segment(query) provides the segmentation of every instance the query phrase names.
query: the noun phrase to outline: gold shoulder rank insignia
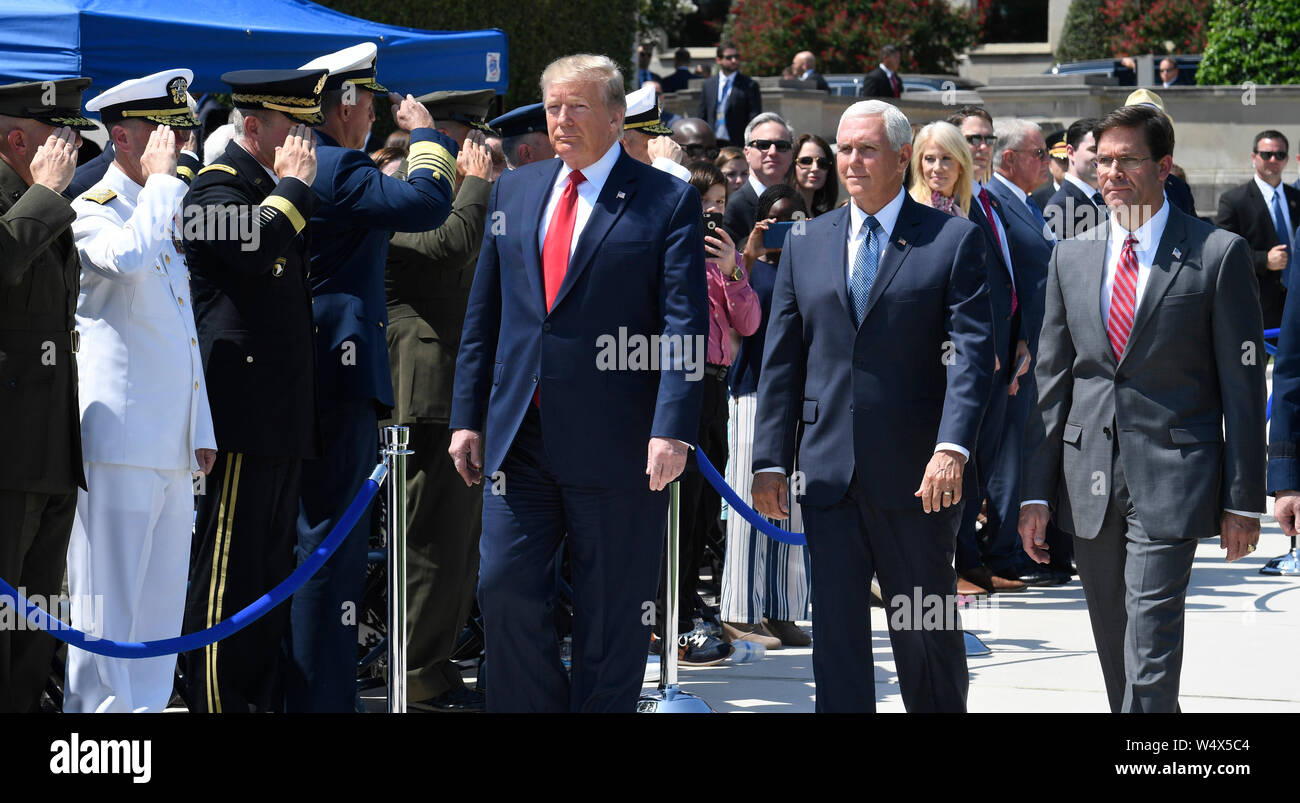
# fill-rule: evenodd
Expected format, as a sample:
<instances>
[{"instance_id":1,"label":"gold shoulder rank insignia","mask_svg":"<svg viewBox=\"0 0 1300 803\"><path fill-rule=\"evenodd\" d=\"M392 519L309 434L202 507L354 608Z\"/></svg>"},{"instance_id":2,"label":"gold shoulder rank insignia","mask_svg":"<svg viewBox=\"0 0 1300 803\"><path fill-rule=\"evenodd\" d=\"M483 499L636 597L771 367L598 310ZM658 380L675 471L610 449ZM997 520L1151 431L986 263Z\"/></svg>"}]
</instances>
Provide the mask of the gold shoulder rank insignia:
<instances>
[{"instance_id":1,"label":"gold shoulder rank insignia","mask_svg":"<svg viewBox=\"0 0 1300 803\"><path fill-rule=\"evenodd\" d=\"M199 176L210 171L216 170L228 173L232 175L237 175L236 169L230 166L218 163L214 163L205 167L199 171Z\"/></svg>"},{"instance_id":2,"label":"gold shoulder rank insignia","mask_svg":"<svg viewBox=\"0 0 1300 803\"><path fill-rule=\"evenodd\" d=\"M109 201L116 197L116 192L111 189L103 189L96 192L88 192L80 196L85 199L101 205L105 204Z\"/></svg>"}]
</instances>

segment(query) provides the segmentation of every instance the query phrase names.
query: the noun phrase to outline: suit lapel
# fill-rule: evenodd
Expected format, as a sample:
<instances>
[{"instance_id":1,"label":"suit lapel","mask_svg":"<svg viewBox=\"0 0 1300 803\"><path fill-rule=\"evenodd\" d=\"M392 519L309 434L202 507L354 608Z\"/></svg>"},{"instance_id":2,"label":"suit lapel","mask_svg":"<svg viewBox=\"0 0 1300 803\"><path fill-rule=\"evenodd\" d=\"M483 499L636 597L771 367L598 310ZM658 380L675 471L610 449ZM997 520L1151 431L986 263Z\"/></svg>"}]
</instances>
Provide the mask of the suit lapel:
<instances>
[{"instance_id":1,"label":"suit lapel","mask_svg":"<svg viewBox=\"0 0 1300 803\"><path fill-rule=\"evenodd\" d=\"M908 255L916 238L916 233L921 223L920 217L917 213L920 205L909 196L905 194L903 205L890 240L881 244L881 251L879 268L869 296L864 320L870 313Z\"/></svg>"},{"instance_id":2,"label":"suit lapel","mask_svg":"<svg viewBox=\"0 0 1300 803\"><path fill-rule=\"evenodd\" d=\"M846 257L850 226L850 210L847 205L834 211L831 221L832 235L827 240L831 247L838 249L829 260L823 262L829 265L836 274L830 277L830 282L851 323L853 316L847 293L847 268Z\"/></svg>"},{"instance_id":3,"label":"suit lapel","mask_svg":"<svg viewBox=\"0 0 1300 803\"><path fill-rule=\"evenodd\" d=\"M1187 232L1183 214L1171 206L1163 235L1155 253L1146 286L1136 312L1134 323L1129 335L1128 344L1133 344L1181 269L1187 250L1185 243ZM1123 356L1126 360L1132 351L1127 345Z\"/></svg>"},{"instance_id":4,"label":"suit lapel","mask_svg":"<svg viewBox=\"0 0 1300 803\"><path fill-rule=\"evenodd\" d=\"M564 278L551 309L557 308L593 260L597 249L634 196L636 176L633 168L634 160L622 151L602 189L583 229L571 258Z\"/></svg>"},{"instance_id":5,"label":"suit lapel","mask_svg":"<svg viewBox=\"0 0 1300 803\"><path fill-rule=\"evenodd\" d=\"M526 276L539 309L546 315L544 282L539 243L539 231L552 188L563 163L556 158L553 170L543 173L544 181L535 181L524 190L521 207L525 210L536 209L536 214L527 215L521 248L524 255Z\"/></svg>"},{"instance_id":6,"label":"suit lapel","mask_svg":"<svg viewBox=\"0 0 1300 803\"><path fill-rule=\"evenodd\" d=\"M1106 265L1107 238L1108 228L1098 227L1083 234L1079 240L1091 243L1086 253L1084 278L1085 288L1082 304L1090 313L1085 317L1096 325L1094 334L1102 346L1110 363L1114 365L1117 361L1110 345L1106 322L1102 317L1100 302ZM1071 270L1058 264L1058 281L1064 282ZM1065 307L1069 308L1068 300Z\"/></svg>"}]
</instances>

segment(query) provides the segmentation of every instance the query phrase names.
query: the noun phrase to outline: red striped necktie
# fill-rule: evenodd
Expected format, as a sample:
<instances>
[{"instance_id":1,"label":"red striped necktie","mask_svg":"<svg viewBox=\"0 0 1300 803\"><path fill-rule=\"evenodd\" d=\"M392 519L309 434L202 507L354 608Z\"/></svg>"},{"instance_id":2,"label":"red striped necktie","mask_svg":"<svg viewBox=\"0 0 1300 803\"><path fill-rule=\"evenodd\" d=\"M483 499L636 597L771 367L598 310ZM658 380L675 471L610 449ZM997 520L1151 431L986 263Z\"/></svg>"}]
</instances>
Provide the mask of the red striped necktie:
<instances>
[{"instance_id":1,"label":"red striped necktie","mask_svg":"<svg viewBox=\"0 0 1300 803\"><path fill-rule=\"evenodd\" d=\"M1134 249L1135 238L1130 232L1123 245L1113 285L1107 326L1108 336L1117 360L1121 358L1129 338L1135 318L1138 272L1138 262Z\"/></svg>"}]
</instances>

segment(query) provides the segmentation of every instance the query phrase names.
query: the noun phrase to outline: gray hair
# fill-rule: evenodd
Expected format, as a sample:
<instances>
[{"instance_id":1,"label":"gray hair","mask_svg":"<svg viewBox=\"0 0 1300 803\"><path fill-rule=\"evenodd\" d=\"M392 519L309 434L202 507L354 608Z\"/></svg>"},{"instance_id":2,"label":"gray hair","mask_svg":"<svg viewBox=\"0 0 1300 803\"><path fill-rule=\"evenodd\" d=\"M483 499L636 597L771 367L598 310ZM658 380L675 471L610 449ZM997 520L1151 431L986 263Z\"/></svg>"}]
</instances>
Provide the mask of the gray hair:
<instances>
[{"instance_id":1,"label":"gray hair","mask_svg":"<svg viewBox=\"0 0 1300 803\"><path fill-rule=\"evenodd\" d=\"M774 112L764 112L754 117L747 125L744 132L744 142L748 143L751 139L753 132L758 126L769 123L776 123L782 125L785 129L787 133L787 138L793 141L796 135L792 126L780 115Z\"/></svg>"},{"instance_id":2,"label":"gray hair","mask_svg":"<svg viewBox=\"0 0 1300 803\"><path fill-rule=\"evenodd\" d=\"M906 144L912 142L912 131L910 122L904 113L892 104L879 100L874 99L855 102L846 109L841 116L837 130L850 118L881 116L885 124L887 137L893 150L898 151Z\"/></svg>"},{"instance_id":3,"label":"gray hair","mask_svg":"<svg viewBox=\"0 0 1300 803\"><path fill-rule=\"evenodd\" d=\"M607 56L590 54L577 54L559 58L552 62L543 70L540 80L541 93L545 98L549 85L556 83L570 83L587 82L601 84L605 102L610 109L626 109L626 102L623 76L617 64Z\"/></svg>"},{"instance_id":4,"label":"gray hair","mask_svg":"<svg viewBox=\"0 0 1300 803\"><path fill-rule=\"evenodd\" d=\"M241 122L237 125L231 121L213 130L204 141L202 145L205 165L209 165L217 158L224 154L228 143L233 139L243 142L244 136L242 125L242 115L241 110L232 110L231 120L235 120L235 114L241 114Z\"/></svg>"},{"instance_id":5,"label":"gray hair","mask_svg":"<svg viewBox=\"0 0 1300 803\"><path fill-rule=\"evenodd\" d=\"M993 150L992 165L995 170L1002 167L1002 154L1007 150L1016 150L1020 148L1032 132L1039 131L1039 126L1035 123L1019 118L998 118L994 124L995 141Z\"/></svg>"}]
</instances>

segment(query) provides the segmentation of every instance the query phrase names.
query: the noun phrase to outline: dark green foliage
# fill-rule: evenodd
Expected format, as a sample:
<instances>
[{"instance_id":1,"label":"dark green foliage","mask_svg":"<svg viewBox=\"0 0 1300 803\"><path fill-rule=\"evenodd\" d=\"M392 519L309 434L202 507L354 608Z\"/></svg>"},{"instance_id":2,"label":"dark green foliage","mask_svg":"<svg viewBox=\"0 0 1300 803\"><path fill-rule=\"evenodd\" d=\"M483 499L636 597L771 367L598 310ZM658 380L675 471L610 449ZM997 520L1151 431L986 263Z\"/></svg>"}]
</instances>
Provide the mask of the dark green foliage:
<instances>
[{"instance_id":1,"label":"dark green foliage","mask_svg":"<svg viewBox=\"0 0 1300 803\"><path fill-rule=\"evenodd\" d=\"M1248 81L1258 85L1300 83L1300 60L1296 56L1300 41L1300 0L1216 0L1210 22L1203 60L1197 74L1198 83L1204 85L1242 84Z\"/></svg>"}]
</instances>

